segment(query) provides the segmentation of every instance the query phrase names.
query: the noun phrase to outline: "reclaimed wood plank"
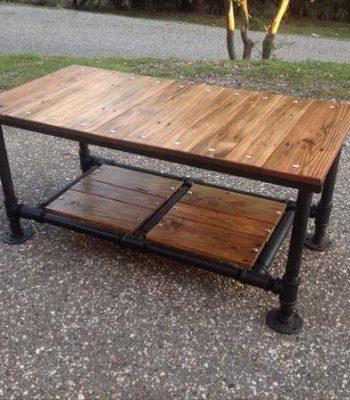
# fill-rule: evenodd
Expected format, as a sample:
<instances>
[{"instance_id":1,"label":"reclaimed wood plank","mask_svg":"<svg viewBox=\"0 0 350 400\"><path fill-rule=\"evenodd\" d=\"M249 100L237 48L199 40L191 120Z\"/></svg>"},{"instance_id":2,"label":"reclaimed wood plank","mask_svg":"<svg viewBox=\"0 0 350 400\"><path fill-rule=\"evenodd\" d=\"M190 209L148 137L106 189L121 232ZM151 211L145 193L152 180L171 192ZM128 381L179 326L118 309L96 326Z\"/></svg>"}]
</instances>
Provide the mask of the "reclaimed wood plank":
<instances>
[{"instance_id":1,"label":"reclaimed wood plank","mask_svg":"<svg viewBox=\"0 0 350 400\"><path fill-rule=\"evenodd\" d=\"M141 172L106 165L102 165L99 169L88 175L87 179L92 179L96 181L102 182L121 187L127 188L131 190L153 195L158 196L163 198L167 198L171 195L182 185L182 181L157 176Z\"/></svg>"},{"instance_id":2,"label":"reclaimed wood plank","mask_svg":"<svg viewBox=\"0 0 350 400\"><path fill-rule=\"evenodd\" d=\"M242 233L254 237L260 238L267 241L271 235L276 225L274 224L254 219L254 215L248 217L240 215L237 213L228 213L201 207L188 205L180 201L170 211L167 215L177 218L186 219L208 225L221 228L228 229L232 232Z\"/></svg>"},{"instance_id":3,"label":"reclaimed wood plank","mask_svg":"<svg viewBox=\"0 0 350 400\"><path fill-rule=\"evenodd\" d=\"M100 106L100 98L109 93L115 94L123 90L128 91L128 85L132 82L129 76L120 76L115 73L116 76L112 83L102 75L92 76L88 80L80 82L72 86L62 93L48 97L44 103L37 104L16 110L11 113L12 116L24 115L24 118L31 119L40 122L49 123L53 119L63 127L68 128L66 122L71 116L79 121L82 113ZM27 115L28 111L31 114Z\"/></svg>"},{"instance_id":4,"label":"reclaimed wood plank","mask_svg":"<svg viewBox=\"0 0 350 400\"><path fill-rule=\"evenodd\" d=\"M77 191L96 196L107 198L111 200L116 200L123 203L143 207L151 210L155 210L164 204L166 198L154 195L153 194L145 193L127 188L113 185L114 184L100 182L92 179L86 178L76 184L72 190Z\"/></svg>"},{"instance_id":5,"label":"reclaimed wood plank","mask_svg":"<svg viewBox=\"0 0 350 400\"><path fill-rule=\"evenodd\" d=\"M7 112L18 104L23 103L33 98L40 98L55 90L69 86L77 80L83 79L87 75L91 74L93 71L89 69L83 75L81 72L82 67L72 65L26 83L22 85L1 93L0 94L0 108L1 112Z\"/></svg>"},{"instance_id":6,"label":"reclaimed wood plank","mask_svg":"<svg viewBox=\"0 0 350 400\"><path fill-rule=\"evenodd\" d=\"M321 107L334 107L334 103L317 101L312 99L296 99L282 95L257 93L200 84L177 82L156 78L144 77L87 67L72 66L7 92L0 94L0 123L70 138L90 140L97 144L189 164L195 164L233 174L243 175L262 180L272 180L292 186L308 186L312 190L320 190L331 164L340 150L345 137L350 127L350 105L336 106L334 118ZM315 143L316 155L305 148L307 140Z\"/></svg>"},{"instance_id":7,"label":"reclaimed wood plank","mask_svg":"<svg viewBox=\"0 0 350 400\"><path fill-rule=\"evenodd\" d=\"M275 225L280 219L286 208L285 203L257 197L247 194L243 194L210 187L204 185L194 184L189 192L181 199L181 203L187 204L194 207L199 207L202 209L207 209L245 218L252 218L263 223Z\"/></svg>"},{"instance_id":8,"label":"reclaimed wood plank","mask_svg":"<svg viewBox=\"0 0 350 400\"><path fill-rule=\"evenodd\" d=\"M264 165L264 169L273 171L276 170L289 174L293 174L298 173L305 177L309 177L318 176L320 185L325 178L337 154L335 150L345 140L350 118L350 108L345 104L331 104L328 102L315 102L310 107L307 114L304 114L285 139L276 149L267 160ZM314 115L314 119L309 117Z\"/></svg>"},{"instance_id":9,"label":"reclaimed wood plank","mask_svg":"<svg viewBox=\"0 0 350 400\"><path fill-rule=\"evenodd\" d=\"M174 218L171 216L165 216L146 236L149 240L172 248L197 254L212 259L223 261L248 267L252 267L255 263L264 245L264 240L248 235L242 234L214 226L203 224L186 219L178 218Z\"/></svg>"},{"instance_id":10,"label":"reclaimed wood plank","mask_svg":"<svg viewBox=\"0 0 350 400\"><path fill-rule=\"evenodd\" d=\"M195 184L187 194L176 204L146 236L150 240L160 244L180 250L191 252L210 258L252 267L280 221L286 209L286 204L245 194L231 192L202 185Z\"/></svg>"},{"instance_id":11,"label":"reclaimed wood plank","mask_svg":"<svg viewBox=\"0 0 350 400\"><path fill-rule=\"evenodd\" d=\"M62 196L46 207L46 210L52 213L77 220L89 223L99 227L113 231L118 231L131 233L141 226L151 213L149 209L128 204L89 194L72 190L68 190Z\"/></svg>"},{"instance_id":12,"label":"reclaimed wood plank","mask_svg":"<svg viewBox=\"0 0 350 400\"><path fill-rule=\"evenodd\" d=\"M47 83L47 85L39 88L34 84L32 88L28 87L28 91L27 95L21 95L17 101L12 102L12 104L7 107L6 112L9 115L26 117L37 109L39 110L55 104L55 99L65 99L75 93L80 93L87 86L89 82L95 82L95 79L103 77L103 73L99 69L87 70L83 73L74 70L65 79L55 79ZM74 76L74 72L77 74Z\"/></svg>"}]
</instances>

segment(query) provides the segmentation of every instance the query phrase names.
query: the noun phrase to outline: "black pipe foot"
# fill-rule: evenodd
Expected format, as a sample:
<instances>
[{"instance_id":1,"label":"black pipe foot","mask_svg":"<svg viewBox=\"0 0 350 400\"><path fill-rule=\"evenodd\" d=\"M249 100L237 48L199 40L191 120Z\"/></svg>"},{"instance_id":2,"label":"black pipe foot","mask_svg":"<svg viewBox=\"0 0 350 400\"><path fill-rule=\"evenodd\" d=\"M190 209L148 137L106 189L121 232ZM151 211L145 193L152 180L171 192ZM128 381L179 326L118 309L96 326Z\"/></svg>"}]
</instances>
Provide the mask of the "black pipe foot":
<instances>
[{"instance_id":1,"label":"black pipe foot","mask_svg":"<svg viewBox=\"0 0 350 400\"><path fill-rule=\"evenodd\" d=\"M320 241L315 241L314 239L314 235L310 234L308 235L307 236L305 242L305 246L310 249L316 251L323 252L329 250L332 246L332 242L329 238L328 240L327 238Z\"/></svg>"},{"instance_id":2,"label":"black pipe foot","mask_svg":"<svg viewBox=\"0 0 350 400\"><path fill-rule=\"evenodd\" d=\"M14 236L10 231L5 232L1 237L1 241L7 244L20 244L25 242L33 236L33 232L32 228L28 227L23 229L23 231L22 235L18 236Z\"/></svg>"},{"instance_id":3,"label":"black pipe foot","mask_svg":"<svg viewBox=\"0 0 350 400\"><path fill-rule=\"evenodd\" d=\"M290 323L284 323L280 321L279 316L279 309L275 309L268 312L266 319L266 323L268 327L275 331L279 333L288 334L295 334L299 333L302 329L303 321L300 315L296 312Z\"/></svg>"}]
</instances>

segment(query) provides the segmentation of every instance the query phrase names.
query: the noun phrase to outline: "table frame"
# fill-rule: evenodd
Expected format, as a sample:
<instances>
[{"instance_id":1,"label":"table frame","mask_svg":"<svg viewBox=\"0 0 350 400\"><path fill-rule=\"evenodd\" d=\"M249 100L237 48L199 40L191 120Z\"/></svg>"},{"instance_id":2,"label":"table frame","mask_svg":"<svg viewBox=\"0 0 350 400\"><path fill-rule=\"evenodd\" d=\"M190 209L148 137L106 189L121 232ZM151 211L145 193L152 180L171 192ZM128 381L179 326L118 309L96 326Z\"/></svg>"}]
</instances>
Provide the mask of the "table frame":
<instances>
[{"instance_id":1,"label":"table frame","mask_svg":"<svg viewBox=\"0 0 350 400\"><path fill-rule=\"evenodd\" d=\"M204 259L198 256L174 250L148 242L140 235L136 236L103 230L75 220L45 212L44 207L85 176L103 163L168 177L179 179L179 177L154 171L149 171L135 167L123 165L91 155L88 147L89 143L108 148L105 144L79 138L66 136L67 139L79 142L79 156L81 169L83 174L74 180L58 192L36 207L31 207L18 203L15 192L6 149L2 127L0 124L0 174L4 195L4 204L9 226L8 230L2 237L2 241L9 244L19 244L24 242L32 236L32 230L28 228L22 229L20 218L28 219L63 227L116 242L124 246L144 251L149 251L223 275L279 295L280 307L269 312L266 319L267 325L276 332L291 334L300 332L302 325L302 319L296 310L300 281L299 271L301 267L304 244L313 249L323 251L330 247L327 232L332 206L332 200L340 156L340 152L330 170L325 181L322 191L321 199L317 205L312 205L312 199L313 191L318 192L315 188L277 182L272 182L285 186L298 188L297 202L287 201L287 210L283 218L263 252L256 268L250 270ZM282 278L276 278L271 276L268 271L273 260L291 225L293 225L286 268ZM308 218L315 218L315 230L312 236L306 237ZM155 217L160 220L163 215L161 210ZM234 175L242 175L227 171L219 171ZM194 180L188 180L195 183L208 184ZM258 197L267 197L256 194L248 193ZM225 190L238 191L224 187Z\"/></svg>"}]
</instances>

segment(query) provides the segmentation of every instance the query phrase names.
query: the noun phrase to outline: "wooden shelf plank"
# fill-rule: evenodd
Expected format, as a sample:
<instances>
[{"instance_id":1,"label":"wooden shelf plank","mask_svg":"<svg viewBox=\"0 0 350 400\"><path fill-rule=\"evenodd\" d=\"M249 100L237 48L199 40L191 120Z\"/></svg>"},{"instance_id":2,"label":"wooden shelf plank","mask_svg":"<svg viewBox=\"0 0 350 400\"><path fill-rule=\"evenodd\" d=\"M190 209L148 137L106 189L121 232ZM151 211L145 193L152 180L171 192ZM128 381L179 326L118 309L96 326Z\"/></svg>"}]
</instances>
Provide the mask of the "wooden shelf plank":
<instances>
[{"instance_id":1,"label":"wooden shelf plank","mask_svg":"<svg viewBox=\"0 0 350 400\"><path fill-rule=\"evenodd\" d=\"M114 167L115 166L102 165L99 169L88 175L87 180L93 179L93 180L113 185L130 189L135 191L166 198L170 197L182 184L182 181L167 178L127 169Z\"/></svg>"},{"instance_id":2,"label":"wooden shelf plank","mask_svg":"<svg viewBox=\"0 0 350 400\"><path fill-rule=\"evenodd\" d=\"M134 232L163 205L165 201L171 197L181 185L181 181L170 179L135 171L109 166L102 166L77 183L60 197L46 207L47 211L67 217L86 222L105 229L130 233Z\"/></svg>"},{"instance_id":3,"label":"wooden shelf plank","mask_svg":"<svg viewBox=\"0 0 350 400\"><path fill-rule=\"evenodd\" d=\"M150 240L172 248L195 253L202 256L244 266L249 268L253 267L259 255L285 212L286 204L279 202L260 198L250 195L236 193L196 184L191 189L145 237Z\"/></svg>"}]
</instances>

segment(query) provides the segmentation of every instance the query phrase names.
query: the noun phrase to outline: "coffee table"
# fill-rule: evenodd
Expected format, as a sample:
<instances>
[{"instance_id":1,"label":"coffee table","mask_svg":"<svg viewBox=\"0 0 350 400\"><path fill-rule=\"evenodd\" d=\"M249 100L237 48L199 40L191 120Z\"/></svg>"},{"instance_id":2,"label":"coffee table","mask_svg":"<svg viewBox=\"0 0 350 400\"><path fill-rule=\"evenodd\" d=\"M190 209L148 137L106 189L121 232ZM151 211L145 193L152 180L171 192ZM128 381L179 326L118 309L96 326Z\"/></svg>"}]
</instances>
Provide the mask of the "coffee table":
<instances>
[{"instance_id":1,"label":"coffee table","mask_svg":"<svg viewBox=\"0 0 350 400\"><path fill-rule=\"evenodd\" d=\"M0 94L0 171L9 228L2 238L5 243L18 244L31 238L31 228L22 228L20 220L27 219L55 225L109 240L134 249L153 252L224 275L279 295L280 307L267 314L267 325L280 333L298 333L302 326L302 320L296 309L300 281L299 272L305 243L309 248L322 251L330 246L327 231L332 205L332 198L342 145L350 128L350 105L344 104L236 89L129 74L89 67L74 65ZM79 142L79 151L82 174L56 193L34 207L18 203L14 189L1 124ZM273 198L254 193L245 193L238 189L224 188L194 179L142 169L95 156L90 153L89 144L95 145L278 185L298 189L297 200ZM269 272L273 259L292 225L292 231L287 264L283 276L274 278ZM315 218L315 233L306 237L308 218ZM322 192L319 204L312 204L312 194Z\"/></svg>"}]
</instances>

